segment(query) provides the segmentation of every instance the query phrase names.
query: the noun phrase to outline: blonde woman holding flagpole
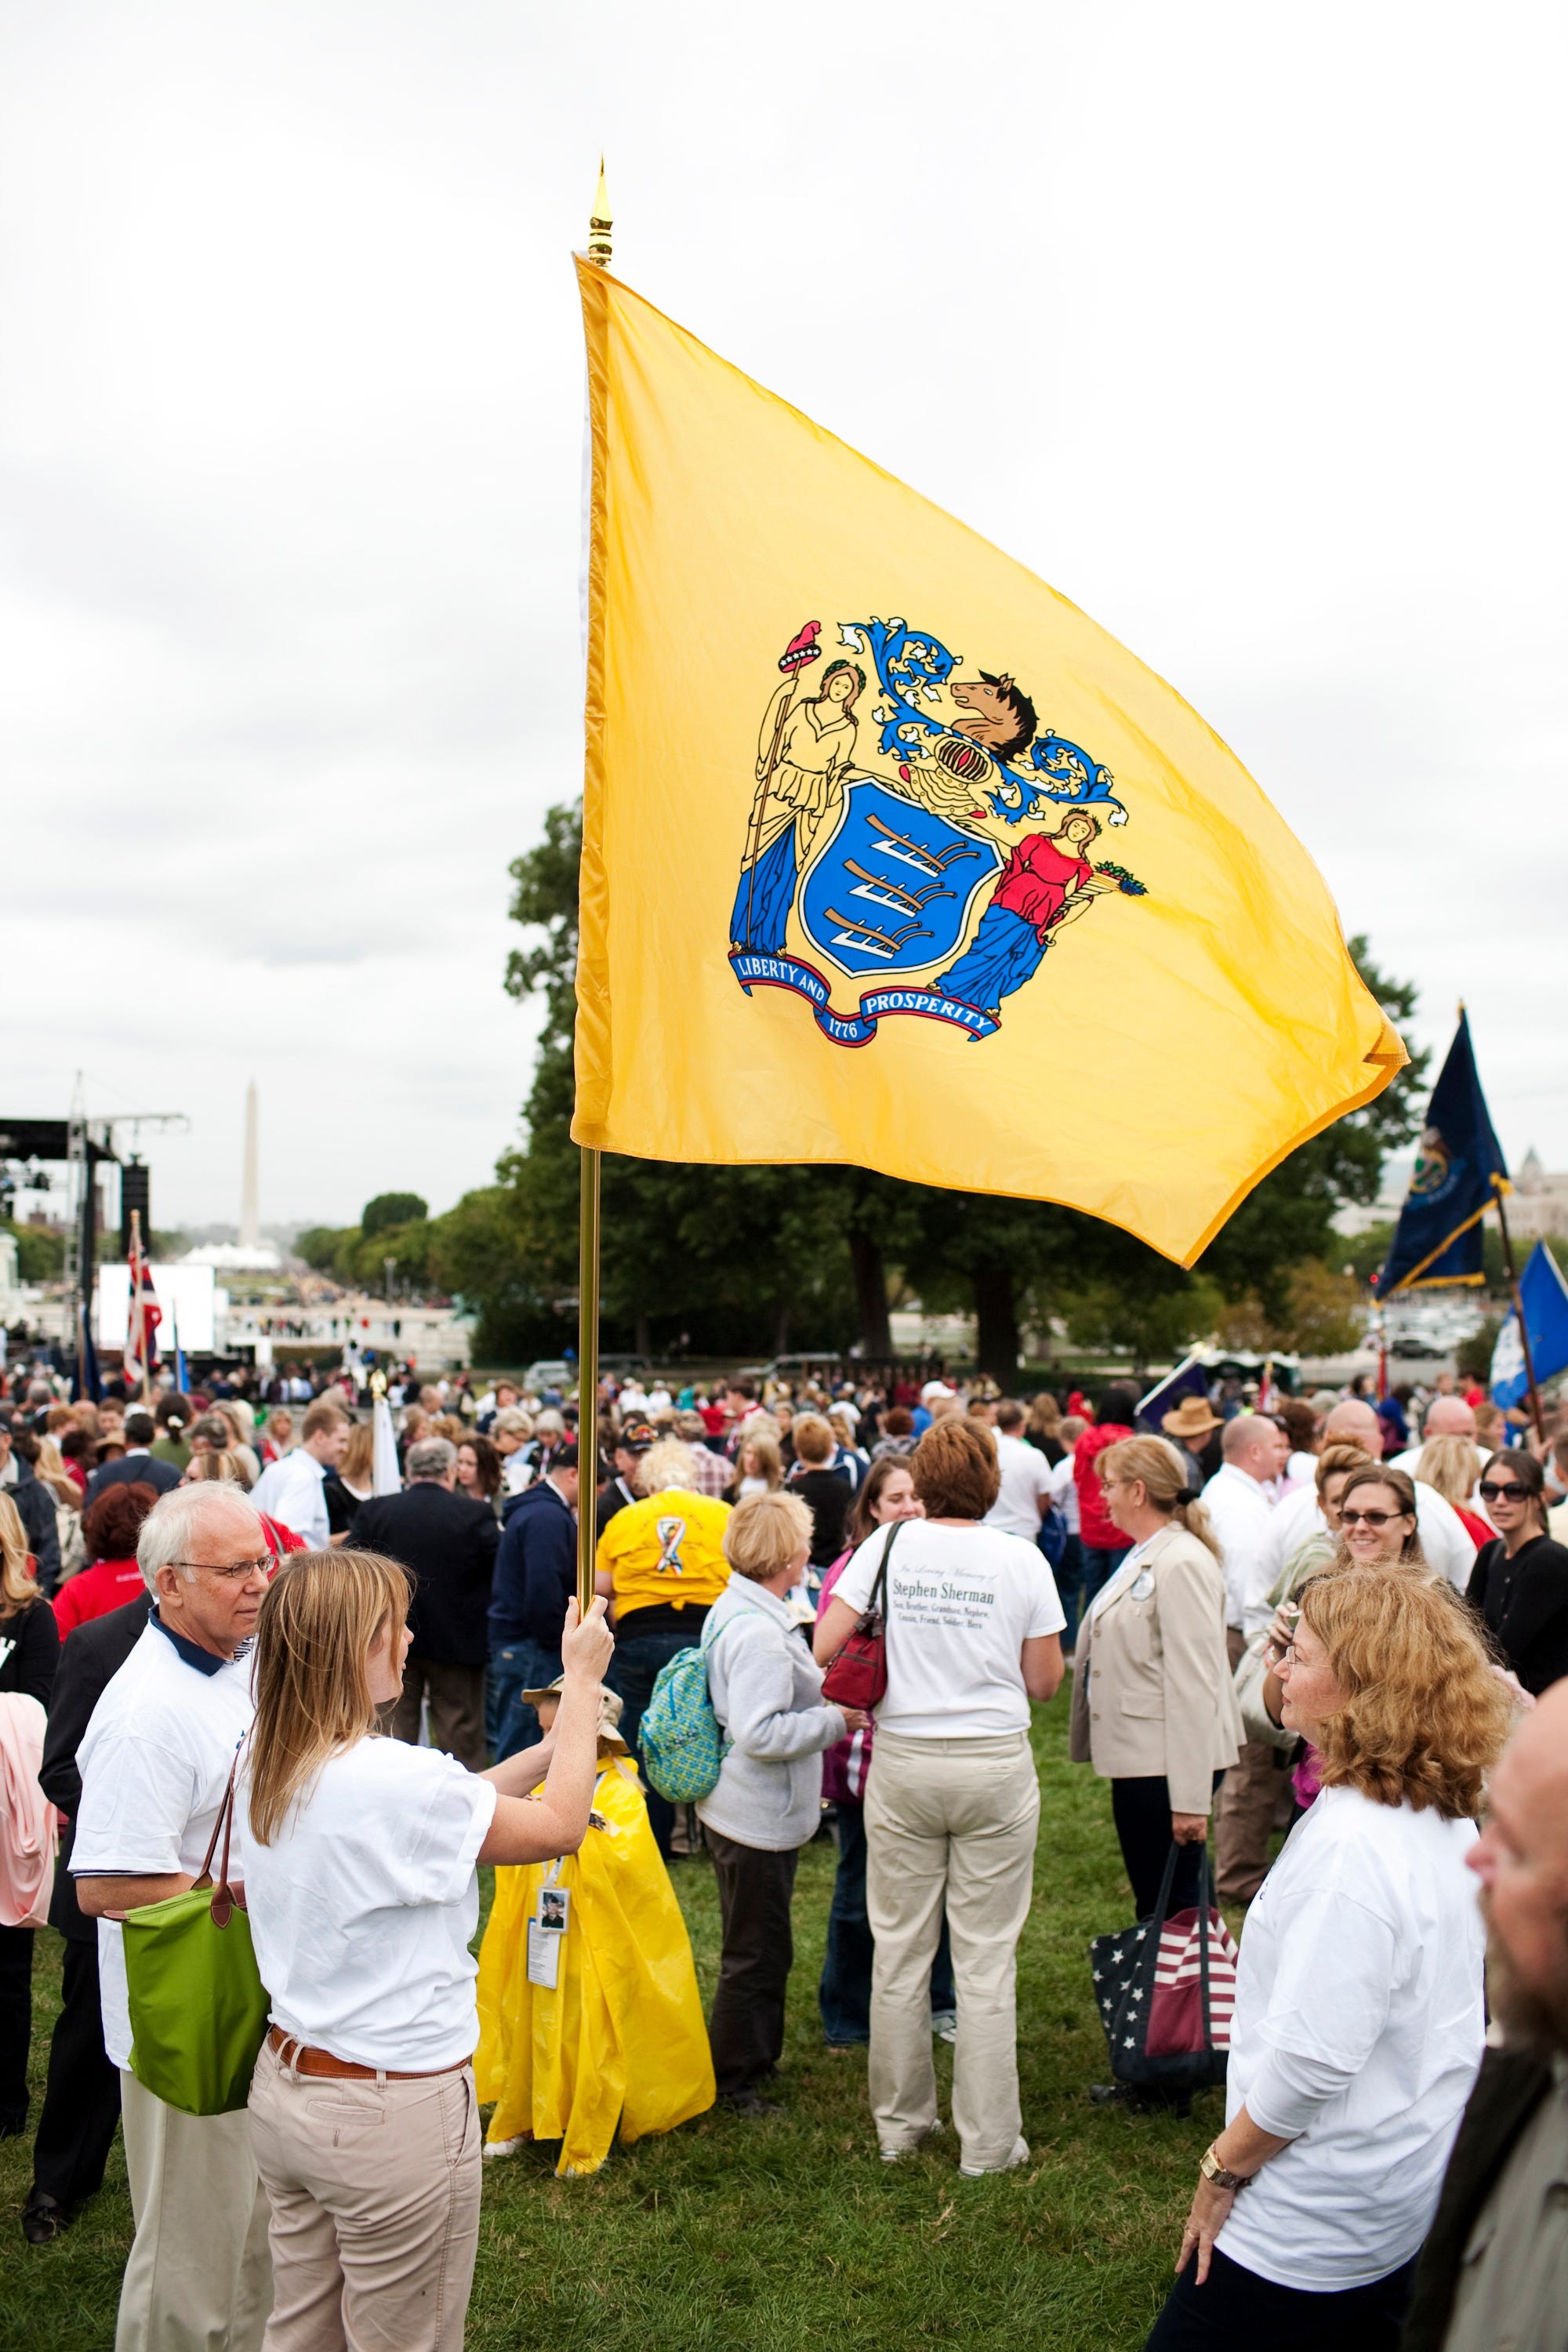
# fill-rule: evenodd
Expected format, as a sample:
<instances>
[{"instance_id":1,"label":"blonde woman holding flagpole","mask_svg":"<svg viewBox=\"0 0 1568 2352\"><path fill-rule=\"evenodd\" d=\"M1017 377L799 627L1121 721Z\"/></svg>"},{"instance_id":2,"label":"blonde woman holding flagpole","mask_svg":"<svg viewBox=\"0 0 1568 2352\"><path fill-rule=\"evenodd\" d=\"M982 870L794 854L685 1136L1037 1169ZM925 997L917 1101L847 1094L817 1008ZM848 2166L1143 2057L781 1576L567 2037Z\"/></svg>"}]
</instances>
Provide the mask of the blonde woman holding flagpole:
<instances>
[{"instance_id":1,"label":"blonde woman holding flagpole","mask_svg":"<svg viewBox=\"0 0 1568 2352\"><path fill-rule=\"evenodd\" d=\"M400 2352L459 2352L478 2241L481 2143L471 2059L479 2034L471 1940L479 1920L478 1864L524 1864L574 1852L585 1834L596 1772L601 1680L614 1647L600 1600L582 1622L572 1601L563 1634L563 1685L557 1722L544 1741L479 1775L443 1753L377 1736L378 1709L399 1695L407 1647L408 1579L400 1565L374 1555L335 1551L297 1554L279 1570L260 1608L255 1650L256 1717L246 1766L246 1901L271 2019L249 2095L251 2139L268 2200L275 2294L265 2352L318 2352L327 2345L385 2346Z\"/></svg>"}]
</instances>

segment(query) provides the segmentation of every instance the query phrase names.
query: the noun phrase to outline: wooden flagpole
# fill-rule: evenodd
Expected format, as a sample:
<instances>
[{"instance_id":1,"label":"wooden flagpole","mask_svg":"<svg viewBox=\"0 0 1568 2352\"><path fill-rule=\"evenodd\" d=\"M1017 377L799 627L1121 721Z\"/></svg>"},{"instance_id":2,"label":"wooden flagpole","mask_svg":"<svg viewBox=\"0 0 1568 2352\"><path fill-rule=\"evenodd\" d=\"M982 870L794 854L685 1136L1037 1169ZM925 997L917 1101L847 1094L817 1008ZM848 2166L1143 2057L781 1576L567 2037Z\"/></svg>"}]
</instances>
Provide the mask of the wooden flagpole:
<instances>
[{"instance_id":1,"label":"wooden flagpole","mask_svg":"<svg viewBox=\"0 0 1568 2352\"><path fill-rule=\"evenodd\" d=\"M597 1149L581 1145L580 1179L578 1389L578 1460L577 1594L581 1614L586 1615L594 1596L595 1583L600 1259L601 1154ZM586 253L590 263L605 268L612 257L612 226L602 156L595 205L590 219Z\"/></svg>"}]
</instances>

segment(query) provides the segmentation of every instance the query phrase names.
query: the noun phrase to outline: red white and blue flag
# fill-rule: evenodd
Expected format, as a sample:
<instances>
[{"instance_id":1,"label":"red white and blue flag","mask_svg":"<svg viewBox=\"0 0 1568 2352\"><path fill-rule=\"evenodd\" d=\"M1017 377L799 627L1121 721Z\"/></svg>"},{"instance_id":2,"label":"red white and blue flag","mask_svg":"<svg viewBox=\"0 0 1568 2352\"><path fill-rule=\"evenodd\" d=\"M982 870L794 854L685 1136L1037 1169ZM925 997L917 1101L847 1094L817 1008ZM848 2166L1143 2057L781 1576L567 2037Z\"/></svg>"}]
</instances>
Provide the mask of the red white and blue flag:
<instances>
[{"instance_id":1,"label":"red white and blue flag","mask_svg":"<svg viewBox=\"0 0 1568 2352\"><path fill-rule=\"evenodd\" d=\"M130 1281L127 1337L122 1360L123 1375L128 1394L136 1395L149 1382L158 1361L156 1332L162 1318L152 1278L151 1267L142 1245L138 1223L133 1224L129 1261Z\"/></svg>"}]
</instances>

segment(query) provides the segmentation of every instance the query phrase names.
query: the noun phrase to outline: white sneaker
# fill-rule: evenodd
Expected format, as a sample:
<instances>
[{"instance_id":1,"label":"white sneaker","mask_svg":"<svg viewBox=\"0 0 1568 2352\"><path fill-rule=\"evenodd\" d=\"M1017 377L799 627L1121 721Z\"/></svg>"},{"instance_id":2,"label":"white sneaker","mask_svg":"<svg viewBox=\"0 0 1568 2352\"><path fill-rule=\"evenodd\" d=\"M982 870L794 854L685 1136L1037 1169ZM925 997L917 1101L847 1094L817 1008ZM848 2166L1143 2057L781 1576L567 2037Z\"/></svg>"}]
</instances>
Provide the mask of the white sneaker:
<instances>
[{"instance_id":1,"label":"white sneaker","mask_svg":"<svg viewBox=\"0 0 1568 2352\"><path fill-rule=\"evenodd\" d=\"M972 2179L982 2178L993 2173L1009 2171L1029 2161L1030 2150L1027 2142L1020 2136L1016 2141L1012 2151L1005 2163L998 2167L973 2166L966 2164L960 2164L959 2170L962 2177Z\"/></svg>"},{"instance_id":2,"label":"white sneaker","mask_svg":"<svg viewBox=\"0 0 1568 2352\"><path fill-rule=\"evenodd\" d=\"M933 2012L932 2021L932 2030L934 2037L948 2044L955 2044L957 2032L957 2021L955 2011Z\"/></svg>"},{"instance_id":3,"label":"white sneaker","mask_svg":"<svg viewBox=\"0 0 1568 2352\"><path fill-rule=\"evenodd\" d=\"M485 2143L482 2149L483 2159L488 2160L509 2158L516 2153L523 2144L521 2137Z\"/></svg>"}]
</instances>

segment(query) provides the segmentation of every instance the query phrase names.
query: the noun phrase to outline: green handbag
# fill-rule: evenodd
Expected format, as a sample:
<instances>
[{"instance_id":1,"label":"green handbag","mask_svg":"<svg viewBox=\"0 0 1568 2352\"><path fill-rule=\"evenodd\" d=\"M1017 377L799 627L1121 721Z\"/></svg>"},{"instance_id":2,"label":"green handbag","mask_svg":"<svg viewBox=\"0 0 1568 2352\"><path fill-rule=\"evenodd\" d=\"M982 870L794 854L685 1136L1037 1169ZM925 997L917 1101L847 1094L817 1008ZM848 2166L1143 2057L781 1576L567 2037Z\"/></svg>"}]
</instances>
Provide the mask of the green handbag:
<instances>
[{"instance_id":1,"label":"green handbag","mask_svg":"<svg viewBox=\"0 0 1568 2352\"><path fill-rule=\"evenodd\" d=\"M237 1753L199 1878L187 1892L126 1914L122 1932L133 2043L129 2065L139 2082L165 2104L192 2116L213 2116L245 2108L255 2063L268 2021L268 1997L259 1979L247 1916L236 1904L227 1875ZM220 1830L224 1832L221 1873L216 1886L209 1876Z\"/></svg>"}]
</instances>

